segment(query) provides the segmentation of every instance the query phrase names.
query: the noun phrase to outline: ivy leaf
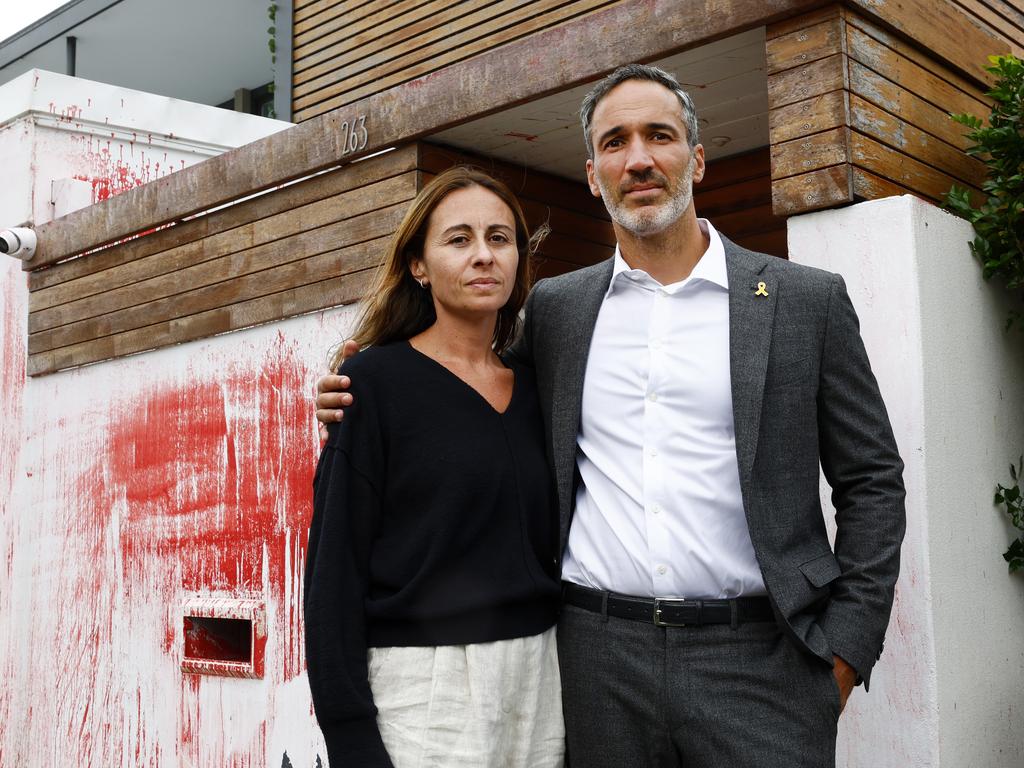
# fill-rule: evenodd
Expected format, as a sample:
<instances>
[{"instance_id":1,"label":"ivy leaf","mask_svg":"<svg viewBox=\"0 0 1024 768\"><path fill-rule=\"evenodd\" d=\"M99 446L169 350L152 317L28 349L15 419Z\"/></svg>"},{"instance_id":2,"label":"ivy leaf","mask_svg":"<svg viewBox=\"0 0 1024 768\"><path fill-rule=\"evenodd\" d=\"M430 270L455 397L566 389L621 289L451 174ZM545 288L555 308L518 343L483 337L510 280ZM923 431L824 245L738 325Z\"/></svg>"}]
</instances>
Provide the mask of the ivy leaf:
<instances>
[{"instance_id":1,"label":"ivy leaf","mask_svg":"<svg viewBox=\"0 0 1024 768\"><path fill-rule=\"evenodd\" d=\"M1009 565L1009 571L1012 573L1024 568L1024 539L1019 538L1013 541L1003 556Z\"/></svg>"}]
</instances>

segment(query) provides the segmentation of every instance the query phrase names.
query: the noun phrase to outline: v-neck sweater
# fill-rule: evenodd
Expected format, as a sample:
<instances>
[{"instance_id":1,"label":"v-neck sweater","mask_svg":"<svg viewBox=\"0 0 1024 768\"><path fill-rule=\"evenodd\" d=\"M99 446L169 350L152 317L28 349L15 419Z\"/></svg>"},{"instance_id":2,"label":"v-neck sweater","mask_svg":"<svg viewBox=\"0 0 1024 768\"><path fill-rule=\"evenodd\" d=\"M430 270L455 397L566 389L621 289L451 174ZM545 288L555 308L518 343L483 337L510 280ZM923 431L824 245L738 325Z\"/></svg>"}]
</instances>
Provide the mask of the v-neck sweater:
<instances>
[{"instance_id":1,"label":"v-neck sweater","mask_svg":"<svg viewBox=\"0 0 1024 768\"><path fill-rule=\"evenodd\" d=\"M554 624L558 612L557 521L533 370L515 365L512 397L504 412L497 412L483 396L449 370L403 341L365 350L344 364L354 401L342 422L330 425L314 480L314 510L307 551L304 598L307 666L316 715L326 739L331 765L390 766L376 723L366 663L367 647L453 645L489 642L538 634Z\"/></svg>"}]
</instances>

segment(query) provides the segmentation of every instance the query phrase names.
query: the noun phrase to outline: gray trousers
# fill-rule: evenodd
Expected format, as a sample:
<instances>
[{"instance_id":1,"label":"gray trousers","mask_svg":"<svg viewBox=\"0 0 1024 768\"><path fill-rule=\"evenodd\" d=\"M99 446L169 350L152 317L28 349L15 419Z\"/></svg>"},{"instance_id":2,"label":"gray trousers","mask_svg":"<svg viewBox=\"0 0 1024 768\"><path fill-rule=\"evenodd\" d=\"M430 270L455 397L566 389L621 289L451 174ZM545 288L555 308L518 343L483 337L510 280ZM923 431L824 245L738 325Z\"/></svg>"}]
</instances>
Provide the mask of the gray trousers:
<instances>
[{"instance_id":1,"label":"gray trousers","mask_svg":"<svg viewBox=\"0 0 1024 768\"><path fill-rule=\"evenodd\" d=\"M733 629L728 625L665 628L638 621L609 617L564 604L557 634L569 768L834 768L839 693L828 663L801 651L772 622L752 622Z\"/></svg>"}]
</instances>

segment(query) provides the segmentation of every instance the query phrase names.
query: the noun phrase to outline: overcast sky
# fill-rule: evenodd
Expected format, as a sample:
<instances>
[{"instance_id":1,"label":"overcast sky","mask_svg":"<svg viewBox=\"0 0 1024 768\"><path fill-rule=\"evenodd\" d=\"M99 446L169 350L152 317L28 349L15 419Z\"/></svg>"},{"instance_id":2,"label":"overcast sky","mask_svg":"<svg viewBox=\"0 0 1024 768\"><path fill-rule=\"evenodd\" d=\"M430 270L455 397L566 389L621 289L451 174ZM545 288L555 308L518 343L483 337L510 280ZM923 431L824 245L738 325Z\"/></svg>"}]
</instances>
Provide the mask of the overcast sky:
<instances>
[{"instance_id":1,"label":"overcast sky","mask_svg":"<svg viewBox=\"0 0 1024 768\"><path fill-rule=\"evenodd\" d=\"M38 19L46 15L67 2L67 0L4 0L0 5L0 41L5 40Z\"/></svg>"}]
</instances>

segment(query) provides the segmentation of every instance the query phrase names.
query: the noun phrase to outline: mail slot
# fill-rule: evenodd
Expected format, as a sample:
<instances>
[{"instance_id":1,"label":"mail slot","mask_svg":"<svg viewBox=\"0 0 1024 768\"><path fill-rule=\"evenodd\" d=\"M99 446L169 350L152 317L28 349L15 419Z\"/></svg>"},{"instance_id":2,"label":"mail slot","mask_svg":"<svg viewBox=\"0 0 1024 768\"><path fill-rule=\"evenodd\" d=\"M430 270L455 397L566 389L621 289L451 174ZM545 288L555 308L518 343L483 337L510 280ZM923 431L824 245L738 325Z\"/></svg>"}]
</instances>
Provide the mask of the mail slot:
<instances>
[{"instance_id":1,"label":"mail slot","mask_svg":"<svg viewBox=\"0 0 1024 768\"><path fill-rule=\"evenodd\" d=\"M185 601L183 608L182 626L183 648L181 667L184 672L201 674L248 678L262 678L266 635L265 605L260 601L234 598L195 598Z\"/></svg>"}]
</instances>

